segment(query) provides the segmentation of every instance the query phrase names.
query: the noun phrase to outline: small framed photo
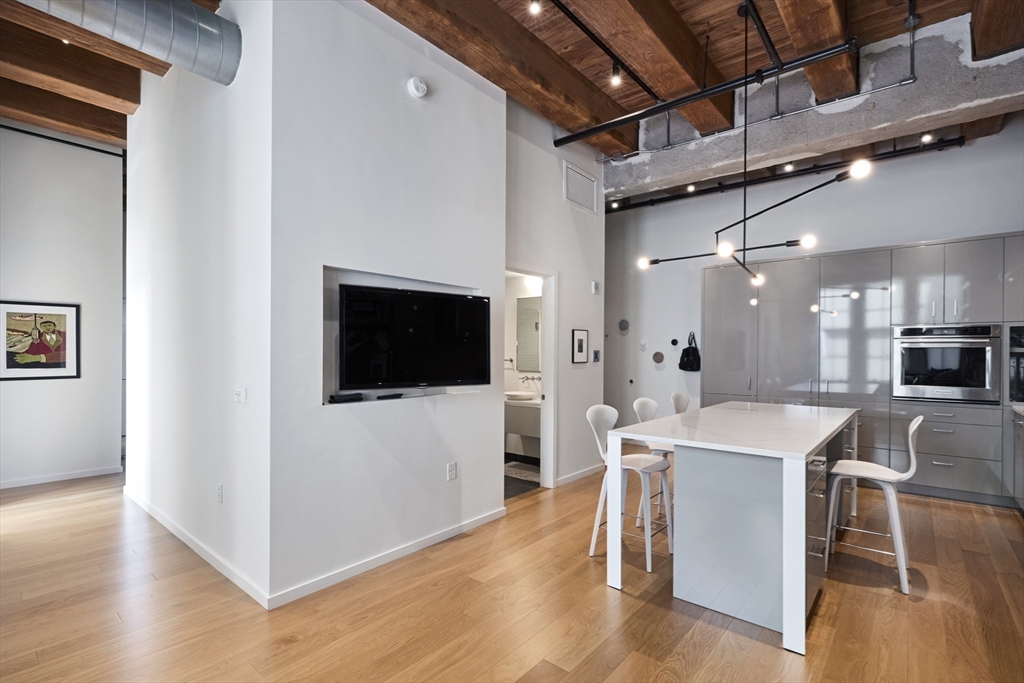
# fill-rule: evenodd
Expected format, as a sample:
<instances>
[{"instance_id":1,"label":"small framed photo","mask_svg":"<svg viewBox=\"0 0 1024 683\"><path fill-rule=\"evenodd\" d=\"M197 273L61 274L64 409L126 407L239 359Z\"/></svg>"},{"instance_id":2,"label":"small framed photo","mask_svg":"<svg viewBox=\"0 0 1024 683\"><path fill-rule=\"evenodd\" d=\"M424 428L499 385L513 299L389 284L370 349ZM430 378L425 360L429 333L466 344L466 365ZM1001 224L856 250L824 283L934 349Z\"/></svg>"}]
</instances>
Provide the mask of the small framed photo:
<instances>
[{"instance_id":1,"label":"small framed photo","mask_svg":"<svg viewBox=\"0 0 1024 683\"><path fill-rule=\"evenodd\" d=\"M80 349L79 344L80 322L80 306L75 304L35 303L10 301L0 301L0 318L5 324L5 355L0 364L0 380L80 378Z\"/></svg>"},{"instance_id":2,"label":"small framed photo","mask_svg":"<svg viewBox=\"0 0 1024 683\"><path fill-rule=\"evenodd\" d=\"M572 342L573 346L572 353L572 363L587 363L589 351L589 334L588 330L578 329L572 329Z\"/></svg>"}]
</instances>

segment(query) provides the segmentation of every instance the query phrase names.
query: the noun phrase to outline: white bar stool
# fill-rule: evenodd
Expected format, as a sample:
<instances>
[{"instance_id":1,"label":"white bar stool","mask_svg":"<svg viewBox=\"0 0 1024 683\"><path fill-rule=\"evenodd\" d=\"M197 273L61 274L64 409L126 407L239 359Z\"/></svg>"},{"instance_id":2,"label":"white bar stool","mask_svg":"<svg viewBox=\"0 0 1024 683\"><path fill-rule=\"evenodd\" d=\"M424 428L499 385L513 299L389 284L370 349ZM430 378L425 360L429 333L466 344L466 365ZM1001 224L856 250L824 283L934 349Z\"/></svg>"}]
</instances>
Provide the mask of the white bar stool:
<instances>
[{"instance_id":1,"label":"white bar stool","mask_svg":"<svg viewBox=\"0 0 1024 683\"><path fill-rule=\"evenodd\" d=\"M663 472L669 468L668 460L660 456L644 454L632 454L621 456L622 480L621 493L624 511L625 506L627 477L628 471L634 471L640 476L642 485L641 510L644 532L643 536L622 532L626 535L644 539L645 545L647 571L652 572L651 546L652 522L650 500L650 474ZM602 460L607 462L607 434L616 424L618 413L614 408L606 405L595 405L587 410L587 419L592 428ZM593 530L589 556L594 556L600 526L604 524L601 520L608 491L608 479L606 466ZM666 524L657 523L658 527L653 533L659 533L667 529L669 552L673 551L672 517L670 500L667 493L667 476L661 475L661 489L665 500Z\"/></svg>"},{"instance_id":2,"label":"white bar stool","mask_svg":"<svg viewBox=\"0 0 1024 683\"><path fill-rule=\"evenodd\" d=\"M654 400L647 398L639 398L634 401L633 407L639 423L655 420L659 406ZM648 441L644 443L653 455L667 459L668 455L674 451L674 447L670 444L661 443ZM642 500L638 507L636 527L640 526L642 517L641 510L643 503ZM651 498L659 497L663 487L657 487ZM659 514L663 511L660 499L657 504ZM667 474L661 474L658 478L663 479L667 478Z\"/></svg>"},{"instance_id":3,"label":"white bar stool","mask_svg":"<svg viewBox=\"0 0 1024 683\"><path fill-rule=\"evenodd\" d=\"M671 394L671 400L676 414L680 414L687 411L690 400L687 396L678 391Z\"/></svg>"},{"instance_id":4,"label":"white bar stool","mask_svg":"<svg viewBox=\"0 0 1024 683\"><path fill-rule=\"evenodd\" d=\"M916 470L916 439L918 429L923 420L923 416L918 416L910 423L908 439L910 462L908 471L901 473L872 462L843 459L836 462L830 474L831 486L826 538L829 547L826 553L825 564L827 570L828 557L836 544L855 547L896 557L900 579L902 594L910 594L907 575L907 555L894 484L904 481L912 477ZM852 480L855 486L860 477L878 484L884 492L890 522L891 534L884 534L838 525L836 519L838 512L837 502L840 485L843 480ZM884 536L893 538L895 553L834 541L834 534L837 529Z\"/></svg>"}]
</instances>

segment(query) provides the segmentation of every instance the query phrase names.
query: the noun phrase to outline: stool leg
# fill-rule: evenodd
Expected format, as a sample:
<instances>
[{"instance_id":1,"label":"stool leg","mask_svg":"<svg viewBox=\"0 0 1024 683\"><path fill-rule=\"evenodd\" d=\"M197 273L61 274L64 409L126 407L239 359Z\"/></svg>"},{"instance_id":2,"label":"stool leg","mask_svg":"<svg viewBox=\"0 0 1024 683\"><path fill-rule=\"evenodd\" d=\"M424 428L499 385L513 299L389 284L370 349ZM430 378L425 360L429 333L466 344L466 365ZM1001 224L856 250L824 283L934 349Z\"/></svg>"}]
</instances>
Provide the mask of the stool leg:
<instances>
[{"instance_id":1,"label":"stool leg","mask_svg":"<svg viewBox=\"0 0 1024 683\"><path fill-rule=\"evenodd\" d=\"M645 548L647 572L652 572L651 543L651 513L650 490L650 474L646 472L640 472L642 491L643 519L644 523Z\"/></svg>"},{"instance_id":2,"label":"stool leg","mask_svg":"<svg viewBox=\"0 0 1024 683\"><path fill-rule=\"evenodd\" d=\"M603 480L594 525L589 553L590 557L594 556L600 526L607 492L607 467Z\"/></svg>"},{"instance_id":3,"label":"stool leg","mask_svg":"<svg viewBox=\"0 0 1024 683\"><path fill-rule=\"evenodd\" d=\"M637 518L635 522L635 527L641 527L642 523L643 511L643 501L641 498L638 502Z\"/></svg>"},{"instance_id":4,"label":"stool leg","mask_svg":"<svg viewBox=\"0 0 1024 683\"><path fill-rule=\"evenodd\" d=\"M896 492L892 484L888 482L876 482L880 484L885 494L889 515L892 536L894 543L902 594L909 594L909 589L907 573L907 557L902 528L898 507Z\"/></svg>"},{"instance_id":5,"label":"stool leg","mask_svg":"<svg viewBox=\"0 0 1024 683\"><path fill-rule=\"evenodd\" d=\"M664 502L667 527L669 553L674 554L673 513L671 503L671 498L668 491L669 487L667 473L667 471L661 473L660 477L661 485L661 497Z\"/></svg>"},{"instance_id":6,"label":"stool leg","mask_svg":"<svg viewBox=\"0 0 1024 683\"><path fill-rule=\"evenodd\" d=\"M627 491L628 471L630 470L622 469L621 486L621 505L620 509L625 515Z\"/></svg>"},{"instance_id":7,"label":"stool leg","mask_svg":"<svg viewBox=\"0 0 1024 683\"><path fill-rule=\"evenodd\" d=\"M834 552L834 539L833 539L836 523L836 516L838 513L838 493L841 486L842 478L837 476L833 478L830 495L826 529L826 543L825 570L827 573L829 555Z\"/></svg>"}]
</instances>

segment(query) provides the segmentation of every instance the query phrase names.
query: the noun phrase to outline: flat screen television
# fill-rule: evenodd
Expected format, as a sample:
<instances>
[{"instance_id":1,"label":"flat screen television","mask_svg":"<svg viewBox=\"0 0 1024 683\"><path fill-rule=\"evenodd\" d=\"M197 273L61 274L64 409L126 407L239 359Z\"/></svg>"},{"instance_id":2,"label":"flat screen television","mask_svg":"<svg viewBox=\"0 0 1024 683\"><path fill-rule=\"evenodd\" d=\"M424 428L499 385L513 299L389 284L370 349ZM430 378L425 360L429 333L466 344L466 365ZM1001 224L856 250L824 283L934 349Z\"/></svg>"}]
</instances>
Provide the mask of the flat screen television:
<instances>
[{"instance_id":1,"label":"flat screen television","mask_svg":"<svg viewBox=\"0 0 1024 683\"><path fill-rule=\"evenodd\" d=\"M490 384L490 303L485 297L342 284L340 288L340 389L346 390Z\"/></svg>"}]
</instances>

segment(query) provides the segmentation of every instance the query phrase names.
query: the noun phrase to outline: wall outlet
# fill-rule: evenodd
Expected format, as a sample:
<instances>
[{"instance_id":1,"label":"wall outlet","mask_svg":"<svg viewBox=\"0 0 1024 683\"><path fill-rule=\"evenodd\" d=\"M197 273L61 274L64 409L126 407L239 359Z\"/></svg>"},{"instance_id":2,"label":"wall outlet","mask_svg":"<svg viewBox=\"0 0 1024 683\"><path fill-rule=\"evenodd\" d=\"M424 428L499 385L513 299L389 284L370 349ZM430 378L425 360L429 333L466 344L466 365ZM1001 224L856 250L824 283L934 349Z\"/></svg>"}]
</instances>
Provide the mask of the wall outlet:
<instances>
[{"instance_id":1,"label":"wall outlet","mask_svg":"<svg viewBox=\"0 0 1024 683\"><path fill-rule=\"evenodd\" d=\"M247 404L248 402L248 391L246 385L240 385L235 388L234 393L234 402L238 403Z\"/></svg>"},{"instance_id":2,"label":"wall outlet","mask_svg":"<svg viewBox=\"0 0 1024 683\"><path fill-rule=\"evenodd\" d=\"M446 471L447 481L452 481L457 479L457 463L448 463Z\"/></svg>"},{"instance_id":3,"label":"wall outlet","mask_svg":"<svg viewBox=\"0 0 1024 683\"><path fill-rule=\"evenodd\" d=\"M217 487L217 502L219 503L223 503L223 484L218 484Z\"/></svg>"}]
</instances>

